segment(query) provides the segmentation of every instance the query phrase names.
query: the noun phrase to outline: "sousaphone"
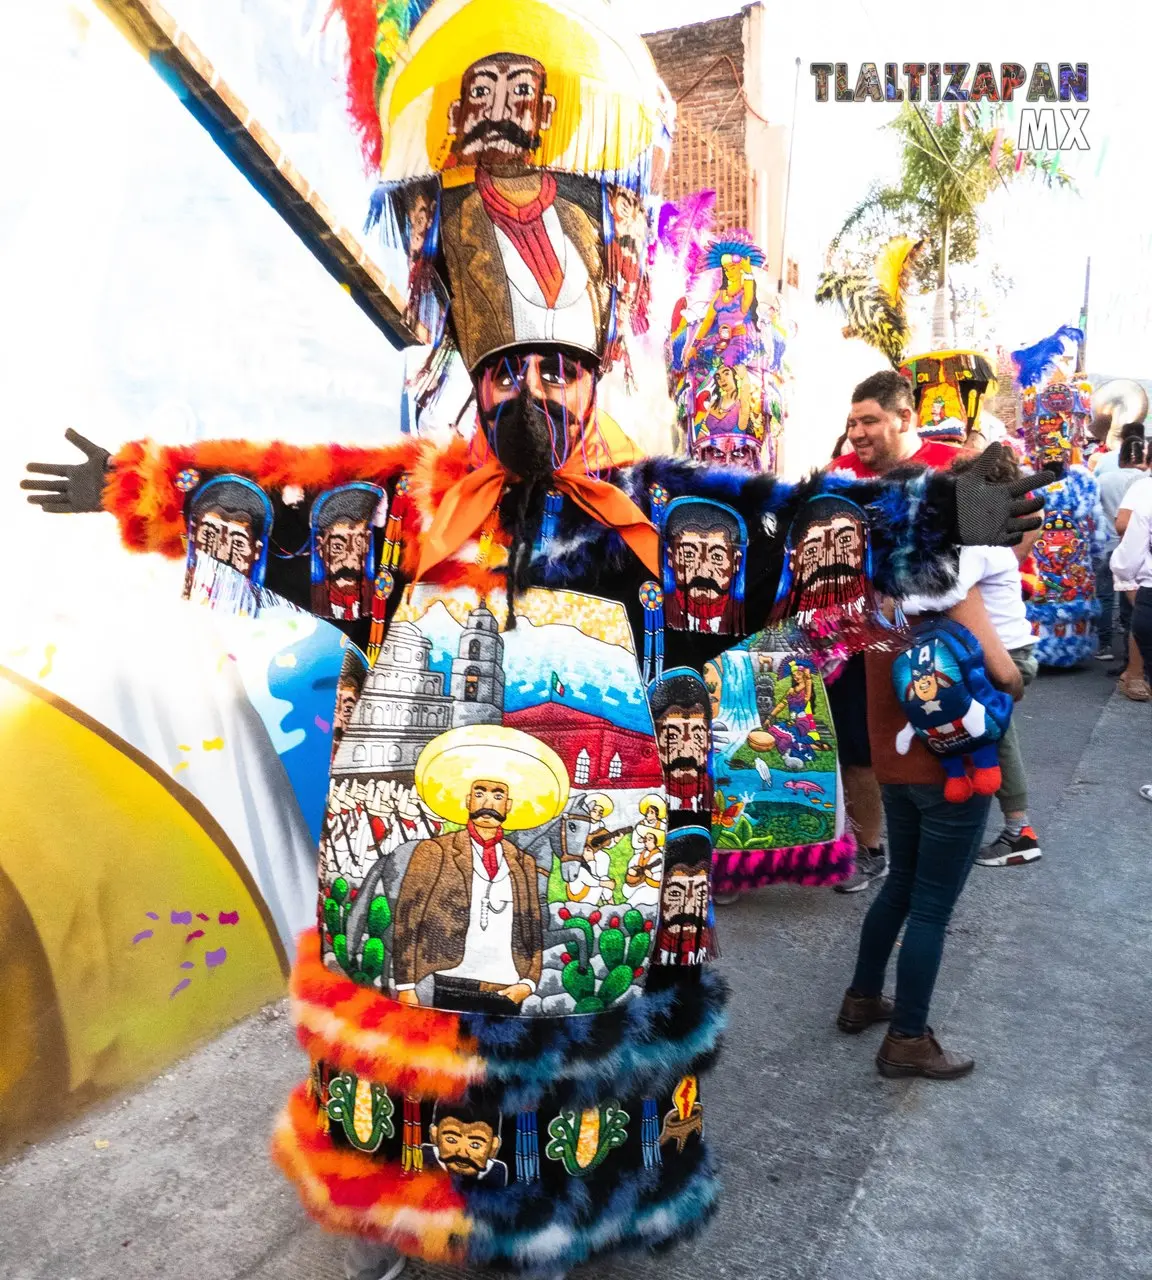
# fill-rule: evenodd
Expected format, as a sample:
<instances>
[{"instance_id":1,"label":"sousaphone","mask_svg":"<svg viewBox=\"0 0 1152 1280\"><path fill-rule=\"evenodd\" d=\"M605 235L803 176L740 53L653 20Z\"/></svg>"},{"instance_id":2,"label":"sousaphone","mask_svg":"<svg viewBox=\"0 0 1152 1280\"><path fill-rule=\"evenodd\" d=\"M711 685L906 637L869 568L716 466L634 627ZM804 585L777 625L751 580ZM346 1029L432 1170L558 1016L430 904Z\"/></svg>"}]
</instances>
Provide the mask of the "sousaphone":
<instances>
[{"instance_id":1,"label":"sousaphone","mask_svg":"<svg viewBox=\"0 0 1152 1280\"><path fill-rule=\"evenodd\" d=\"M1107 439L1109 448L1118 448L1120 441L1121 430L1126 424L1143 422L1149 408L1148 395L1139 383L1130 379L1114 379L1100 386L1093 394L1091 403L1093 418L1089 428L1093 436L1100 441Z\"/></svg>"}]
</instances>

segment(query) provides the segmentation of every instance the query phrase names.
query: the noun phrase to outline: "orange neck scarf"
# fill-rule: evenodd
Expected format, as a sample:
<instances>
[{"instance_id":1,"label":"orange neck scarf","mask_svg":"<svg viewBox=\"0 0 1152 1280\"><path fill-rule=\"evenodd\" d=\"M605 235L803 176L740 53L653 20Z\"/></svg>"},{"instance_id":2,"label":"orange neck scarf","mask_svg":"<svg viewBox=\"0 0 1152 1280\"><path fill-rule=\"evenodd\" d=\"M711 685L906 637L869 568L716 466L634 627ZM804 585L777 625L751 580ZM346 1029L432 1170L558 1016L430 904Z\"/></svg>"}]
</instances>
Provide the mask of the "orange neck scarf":
<instances>
[{"instance_id":1,"label":"orange neck scarf","mask_svg":"<svg viewBox=\"0 0 1152 1280\"><path fill-rule=\"evenodd\" d=\"M586 455L596 460L592 464L625 465L637 461L640 454L607 415L601 414L598 423L604 445L588 452L576 446L567 461L551 476L554 488L572 499L582 510L607 527L615 529L654 576L660 577L659 534L640 508L616 486L586 474ZM454 554L479 531L498 504L511 474L493 457L458 481L443 497L422 543L416 576L417 581Z\"/></svg>"}]
</instances>

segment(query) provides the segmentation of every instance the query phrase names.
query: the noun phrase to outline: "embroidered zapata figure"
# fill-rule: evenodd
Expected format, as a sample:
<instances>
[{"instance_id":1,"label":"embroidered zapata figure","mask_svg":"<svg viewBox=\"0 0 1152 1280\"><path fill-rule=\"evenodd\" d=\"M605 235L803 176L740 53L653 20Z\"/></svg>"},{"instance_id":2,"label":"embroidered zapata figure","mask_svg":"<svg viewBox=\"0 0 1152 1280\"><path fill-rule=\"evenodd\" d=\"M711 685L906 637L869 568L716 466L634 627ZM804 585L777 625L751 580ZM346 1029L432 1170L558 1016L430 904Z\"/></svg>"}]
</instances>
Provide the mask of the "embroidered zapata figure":
<instances>
[{"instance_id":1,"label":"embroidered zapata figure","mask_svg":"<svg viewBox=\"0 0 1152 1280\"><path fill-rule=\"evenodd\" d=\"M791 622L814 650L847 643L855 650L889 645L896 636L879 613L879 602L872 585L868 518L855 503L839 497L822 497L811 500L798 515L789 533L784 570L773 615L774 622Z\"/></svg>"},{"instance_id":2,"label":"embroidered zapata figure","mask_svg":"<svg viewBox=\"0 0 1152 1280\"><path fill-rule=\"evenodd\" d=\"M668 966L690 966L706 962L713 950L709 877L712 858L711 834L702 828L682 827L670 833L665 848L665 872L661 897L661 919L657 939L656 962Z\"/></svg>"},{"instance_id":3,"label":"embroidered zapata figure","mask_svg":"<svg viewBox=\"0 0 1152 1280\"><path fill-rule=\"evenodd\" d=\"M737 634L743 630L744 606L744 565L747 543L746 527L737 512L722 503L680 498L668 505L663 527L665 542L665 621L669 629L727 635Z\"/></svg>"},{"instance_id":4,"label":"embroidered zapata figure","mask_svg":"<svg viewBox=\"0 0 1152 1280\"><path fill-rule=\"evenodd\" d=\"M680 668L668 672L650 687L649 698L671 811L684 810L699 813L711 813L712 785L710 765L712 716L709 692L700 675L691 669Z\"/></svg>"},{"instance_id":5,"label":"embroidered zapata figure","mask_svg":"<svg viewBox=\"0 0 1152 1280\"><path fill-rule=\"evenodd\" d=\"M613 793L622 828L639 818L612 768L659 770L658 719L670 768L669 831L710 812L708 696L699 669L746 635L744 608L760 630L774 600L783 531L816 495L846 494L875 529L872 569L883 592L897 597L953 585L957 542L1008 543L1028 529L1026 489L990 483L984 472L856 482L816 475L800 484L674 458L647 458L597 404L598 382L623 318L607 274L612 188L628 188L653 215L651 177L665 168L670 101L644 43L603 0L436 0L400 5L335 0L349 34L349 99L379 186L372 206L383 234L414 243L412 315L434 294L448 306L422 394L432 395L456 350L472 379L478 413L446 445L417 434L374 448L210 440L173 448L137 440L111 454L73 435L87 459L77 464L37 464L36 499L47 511L111 510L129 547L180 558L197 533L180 477L238 475L269 494L282 537L267 588L332 625L363 651L376 625L380 660L367 677L337 753L347 786L329 769L329 819L363 803L367 871L320 869L318 920L299 938L292 982L300 1039L326 1087L306 1067L277 1124L273 1154L310 1214L329 1229L463 1273L562 1275L620 1250L666 1248L704 1228L719 1202L713 1155L704 1141L665 1145L658 1162L640 1167L641 1122L688 1077L705 1085L723 1022L724 982L706 962L665 968L650 991L655 905L606 904L584 916L545 893L561 877L552 838L577 812L552 813L527 776L540 751L497 751L511 706L478 735L467 778L450 769L433 804L410 782L425 750L462 706L443 679L458 640L460 592L482 600L504 655L484 678L535 703L522 709L555 744L574 789ZM316 602L302 515L323 493L357 483L386 491L387 527L374 530L377 616L332 617L330 588ZM696 687L669 686L648 705L636 668L647 632L641 590L659 605L660 583L668 602L667 665L689 671ZM600 695L600 717L547 686L528 624L570 630L560 684ZM470 788L507 789L491 812L534 807L534 821L471 816L459 807ZM687 867L677 929L693 931L708 861ZM271 524L249 510L250 554L236 538L227 558L246 566L264 556ZM677 550L666 581L658 527L664 513ZM384 815L395 847L374 857ZM499 1121L478 1122L471 1107L480 1101ZM285 492L301 490L307 507L288 507ZM508 1186L496 1186L496 1162L507 1164ZM413 623L438 618L436 637ZM614 264L629 281L636 262Z\"/></svg>"},{"instance_id":6,"label":"embroidered zapata figure","mask_svg":"<svg viewBox=\"0 0 1152 1280\"><path fill-rule=\"evenodd\" d=\"M272 506L266 494L248 479L240 476L221 476L202 485L193 492L188 504L188 551L184 595L190 595L198 566L209 560L227 566L256 587L263 586L273 514Z\"/></svg>"},{"instance_id":7,"label":"embroidered zapata figure","mask_svg":"<svg viewBox=\"0 0 1152 1280\"><path fill-rule=\"evenodd\" d=\"M496 1157L502 1146L502 1118L499 1111L446 1105L436 1109L428 1132L430 1140L422 1145L425 1168L438 1168L458 1177L492 1189L501 1189L508 1185L509 1173L507 1164Z\"/></svg>"},{"instance_id":8,"label":"embroidered zapata figure","mask_svg":"<svg viewBox=\"0 0 1152 1280\"><path fill-rule=\"evenodd\" d=\"M375 567L372 528L373 517L384 494L379 487L363 484L352 484L322 495L313 505L311 519L311 542L312 610L319 616L352 620L367 616L371 605Z\"/></svg>"}]
</instances>

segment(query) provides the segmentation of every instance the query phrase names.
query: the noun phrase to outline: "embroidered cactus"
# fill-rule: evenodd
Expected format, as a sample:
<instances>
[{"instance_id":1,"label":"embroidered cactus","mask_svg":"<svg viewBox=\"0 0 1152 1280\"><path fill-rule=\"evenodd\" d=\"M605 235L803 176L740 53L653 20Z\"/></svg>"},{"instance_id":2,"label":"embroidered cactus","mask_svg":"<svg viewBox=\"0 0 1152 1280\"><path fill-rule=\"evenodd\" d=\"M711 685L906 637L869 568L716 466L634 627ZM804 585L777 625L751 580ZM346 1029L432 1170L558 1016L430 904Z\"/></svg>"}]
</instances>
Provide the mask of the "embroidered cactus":
<instances>
[{"instance_id":1,"label":"embroidered cactus","mask_svg":"<svg viewBox=\"0 0 1152 1280\"><path fill-rule=\"evenodd\" d=\"M634 908L609 918L604 928L596 930L602 915L595 911L587 918L571 915L565 908L559 913L565 927L577 934L574 950L579 954L565 964L560 977L565 990L575 1003L575 1014L601 1012L623 997L636 979L642 976L652 945L652 925ZM598 954L607 971L603 979L598 982L591 961Z\"/></svg>"},{"instance_id":2,"label":"embroidered cactus","mask_svg":"<svg viewBox=\"0 0 1152 1280\"><path fill-rule=\"evenodd\" d=\"M344 972L355 981L363 985L382 985L386 973L387 955L384 939L392 921L391 907L385 895L376 895L369 906L358 955L349 953L347 933L357 894L342 876L332 882L323 904L324 927L331 940L332 951Z\"/></svg>"}]
</instances>

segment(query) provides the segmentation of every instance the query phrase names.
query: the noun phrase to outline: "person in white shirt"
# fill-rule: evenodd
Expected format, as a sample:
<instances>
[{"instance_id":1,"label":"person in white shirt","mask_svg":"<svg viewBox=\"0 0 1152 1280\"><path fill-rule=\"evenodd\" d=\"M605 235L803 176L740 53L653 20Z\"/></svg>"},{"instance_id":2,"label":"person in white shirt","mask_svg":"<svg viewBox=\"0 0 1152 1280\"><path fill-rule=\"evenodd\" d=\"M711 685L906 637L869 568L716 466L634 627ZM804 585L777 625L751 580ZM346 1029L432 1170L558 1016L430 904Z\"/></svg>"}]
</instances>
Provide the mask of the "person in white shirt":
<instances>
[{"instance_id":1,"label":"person in white shirt","mask_svg":"<svg viewBox=\"0 0 1152 1280\"><path fill-rule=\"evenodd\" d=\"M1148 669L1140 650L1131 632L1131 623L1138 583L1120 577L1113 566L1114 587L1119 598L1118 627L1124 642L1117 650L1117 658L1128 658L1124 671L1110 670L1109 675L1119 675L1119 688L1130 700L1144 702L1152 700L1152 687L1148 684L1152 669ZM1118 536L1124 537L1134 506L1142 508L1148 493L1152 491L1152 481L1146 477L1137 480L1125 493L1116 512L1115 525ZM1146 463L1152 463L1152 444L1146 453Z\"/></svg>"},{"instance_id":2,"label":"person in white shirt","mask_svg":"<svg viewBox=\"0 0 1152 1280\"><path fill-rule=\"evenodd\" d=\"M1123 442L1118 453L1118 464L1097 475L1102 509L1105 520L1105 545L1096 560L1096 582L1097 598L1101 604L1098 660L1111 661L1124 654L1127 642L1127 627L1122 627L1117 637L1114 625L1116 593L1110 563L1111 555L1121 541L1115 523L1120 505L1128 490L1145 472L1145 447L1142 439L1133 438Z\"/></svg>"},{"instance_id":3,"label":"person in white shirt","mask_svg":"<svg viewBox=\"0 0 1152 1280\"><path fill-rule=\"evenodd\" d=\"M1143 660L1145 670L1152 671L1152 476L1133 485L1124 499L1128 514L1121 543L1112 555L1112 567L1117 579L1135 584L1131 628L1131 636ZM1152 802L1152 782L1140 786L1139 793L1144 798Z\"/></svg>"},{"instance_id":4,"label":"person in white shirt","mask_svg":"<svg viewBox=\"0 0 1152 1280\"><path fill-rule=\"evenodd\" d=\"M1020 566L1039 534L1030 533L1018 547L961 547L956 587L944 597L912 597L902 602L905 613L912 617L925 612L944 612L966 598L974 586L978 590L994 632L1019 672L1025 687L1034 680L1039 665L1032 653L1035 641L1024 603ZM1002 784L997 796L1005 826L995 840L982 849L976 860L979 865L991 867L1022 865L1039 860L1043 853L1028 814L1028 780L1014 718L1002 739L999 750ZM1006 457L1004 480L1018 477L1020 469L1013 458ZM960 459L952 467L953 472L964 472L976 462L976 457Z\"/></svg>"}]
</instances>

